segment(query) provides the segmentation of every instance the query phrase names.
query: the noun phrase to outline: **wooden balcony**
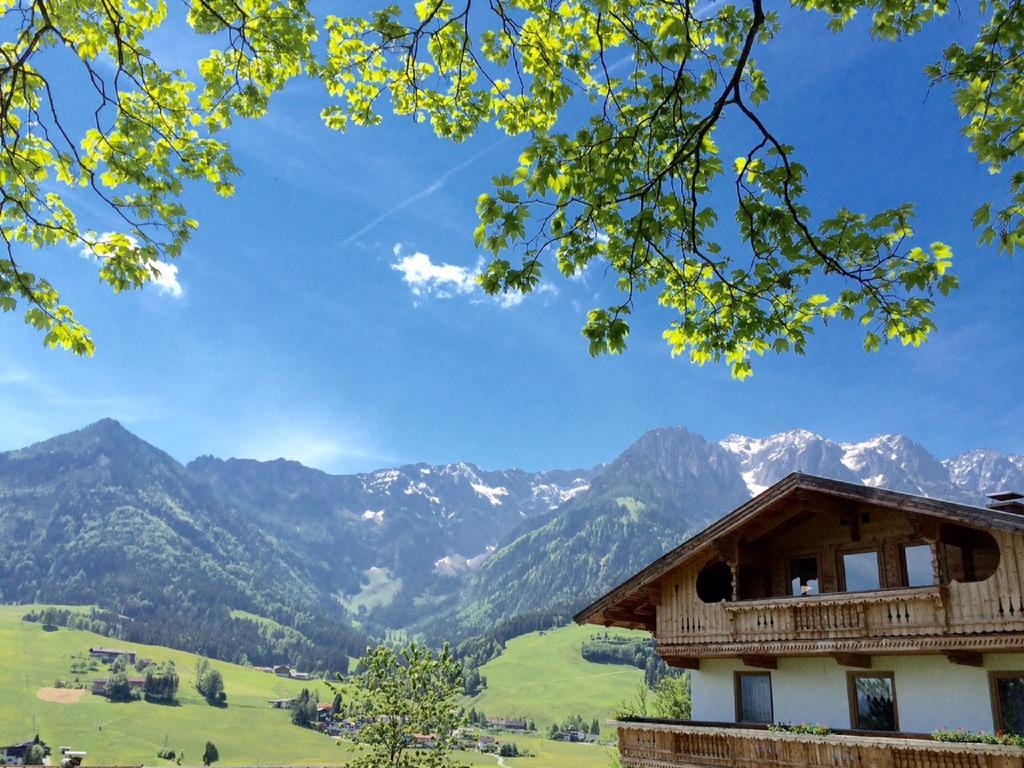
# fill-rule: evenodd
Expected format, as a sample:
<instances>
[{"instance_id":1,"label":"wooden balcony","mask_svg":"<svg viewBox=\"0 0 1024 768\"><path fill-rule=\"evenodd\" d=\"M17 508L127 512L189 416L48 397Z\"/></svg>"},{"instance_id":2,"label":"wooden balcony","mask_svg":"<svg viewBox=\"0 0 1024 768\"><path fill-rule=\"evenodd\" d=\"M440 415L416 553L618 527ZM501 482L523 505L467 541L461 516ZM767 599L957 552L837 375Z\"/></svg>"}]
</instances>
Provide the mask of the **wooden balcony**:
<instances>
[{"instance_id":1,"label":"wooden balcony","mask_svg":"<svg viewBox=\"0 0 1024 768\"><path fill-rule=\"evenodd\" d=\"M740 642L753 642L874 637L893 637L943 634L946 630L945 614L940 586L929 587L782 598L722 603L729 621L732 640Z\"/></svg>"},{"instance_id":2,"label":"wooden balcony","mask_svg":"<svg viewBox=\"0 0 1024 768\"><path fill-rule=\"evenodd\" d=\"M1007 651L1024 648L1024 604L1016 593L998 591L995 582L983 584L958 584L753 600L724 601L716 604L702 604L693 599L684 604L671 604L658 616L657 641L659 653L671 664L692 659L739 656L757 654L777 656L840 653L845 652L873 654L918 652Z\"/></svg>"},{"instance_id":3,"label":"wooden balcony","mask_svg":"<svg viewBox=\"0 0 1024 768\"><path fill-rule=\"evenodd\" d=\"M819 736L768 731L763 728L732 726L724 724L692 724L636 721L618 723L620 761L622 766L633 768L1024 768L1024 750L1014 747L936 742L924 737L835 734Z\"/></svg>"}]
</instances>

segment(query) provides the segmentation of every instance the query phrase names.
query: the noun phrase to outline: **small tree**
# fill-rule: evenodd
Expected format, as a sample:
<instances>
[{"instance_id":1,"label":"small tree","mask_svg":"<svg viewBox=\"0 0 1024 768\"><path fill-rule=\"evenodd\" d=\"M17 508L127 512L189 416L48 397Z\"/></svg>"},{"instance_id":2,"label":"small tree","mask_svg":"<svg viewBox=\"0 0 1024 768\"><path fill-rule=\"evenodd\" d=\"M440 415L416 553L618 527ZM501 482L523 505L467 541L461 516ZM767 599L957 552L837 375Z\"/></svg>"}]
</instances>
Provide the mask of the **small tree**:
<instances>
[{"instance_id":1,"label":"small tree","mask_svg":"<svg viewBox=\"0 0 1024 768\"><path fill-rule=\"evenodd\" d=\"M212 742L208 741L205 746L203 756L203 766L209 766L213 763L219 760L219 753L216 746Z\"/></svg>"},{"instance_id":2,"label":"small tree","mask_svg":"<svg viewBox=\"0 0 1024 768\"><path fill-rule=\"evenodd\" d=\"M498 753L500 757L518 757L519 753L517 745L512 742L505 742L500 745Z\"/></svg>"},{"instance_id":3,"label":"small tree","mask_svg":"<svg viewBox=\"0 0 1024 768\"><path fill-rule=\"evenodd\" d=\"M169 661L159 665L150 665L146 670L144 689L147 701L153 701L163 703L173 703L177 702L176 695L179 683L179 676L173 662Z\"/></svg>"},{"instance_id":4,"label":"small tree","mask_svg":"<svg viewBox=\"0 0 1024 768\"><path fill-rule=\"evenodd\" d=\"M29 765L42 765L45 757L45 750L40 739L38 734L36 734L32 744L26 752L24 759L24 764Z\"/></svg>"},{"instance_id":5,"label":"small tree","mask_svg":"<svg viewBox=\"0 0 1024 768\"><path fill-rule=\"evenodd\" d=\"M296 699L292 706L292 723L301 727L311 728L315 725L317 718L318 693L308 691L310 690L304 688Z\"/></svg>"},{"instance_id":6,"label":"small tree","mask_svg":"<svg viewBox=\"0 0 1024 768\"><path fill-rule=\"evenodd\" d=\"M202 658L197 662L196 683L196 688L204 697L209 704L216 706L226 706L226 698L222 673L211 665L206 659Z\"/></svg>"},{"instance_id":7,"label":"small tree","mask_svg":"<svg viewBox=\"0 0 1024 768\"><path fill-rule=\"evenodd\" d=\"M658 717L681 720L688 720L691 716L691 703L689 681L689 675L684 674L680 675L668 675L661 678L654 692L653 710Z\"/></svg>"},{"instance_id":8,"label":"small tree","mask_svg":"<svg viewBox=\"0 0 1024 768\"><path fill-rule=\"evenodd\" d=\"M123 702L130 701L134 698L134 694L127 677L124 672L119 672L112 675L108 680L106 691L107 697L112 701L118 701Z\"/></svg>"},{"instance_id":9,"label":"small tree","mask_svg":"<svg viewBox=\"0 0 1024 768\"><path fill-rule=\"evenodd\" d=\"M597 718L593 718L590 729L590 735L596 736L600 735L600 728L599 723Z\"/></svg>"},{"instance_id":10,"label":"small tree","mask_svg":"<svg viewBox=\"0 0 1024 768\"><path fill-rule=\"evenodd\" d=\"M421 645L412 643L397 651L383 646L370 649L360 663L361 672L347 683L348 712L366 723L353 740L365 748L352 764L355 768L399 768L410 763L405 753L415 733L432 734L434 745L425 751L419 751L417 764L434 768L453 765L450 758L454 730L466 722L455 700L462 690L462 669L447 645L436 655Z\"/></svg>"}]
</instances>

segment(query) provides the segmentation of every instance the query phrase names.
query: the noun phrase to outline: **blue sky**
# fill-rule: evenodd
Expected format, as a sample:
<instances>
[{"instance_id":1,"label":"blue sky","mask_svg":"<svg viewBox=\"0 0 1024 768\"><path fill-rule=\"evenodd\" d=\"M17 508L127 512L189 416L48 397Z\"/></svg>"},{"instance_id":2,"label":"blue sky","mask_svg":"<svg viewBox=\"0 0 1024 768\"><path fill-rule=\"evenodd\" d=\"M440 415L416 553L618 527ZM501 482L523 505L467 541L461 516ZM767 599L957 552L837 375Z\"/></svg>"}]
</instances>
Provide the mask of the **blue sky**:
<instances>
[{"instance_id":1,"label":"blue sky","mask_svg":"<svg viewBox=\"0 0 1024 768\"><path fill-rule=\"evenodd\" d=\"M919 205L918 241L951 243L963 289L939 307L939 333L919 351L890 346L870 357L861 351L861 329L838 325L821 330L804 357L765 357L747 382L732 381L724 365L698 368L670 356L659 334L671 318L651 302L638 307L626 355L592 360L579 333L587 309L610 301L600 276L573 282L553 276L545 290L514 305L485 297L467 280L480 262L472 243L475 198L489 188L489 177L512 168L520 143L489 130L459 146L435 140L427 127L389 117L381 128L336 134L320 126L321 90L313 83L297 82L275 100L266 119L235 125L228 135L244 175L226 202L197 187L187 199L202 226L165 285L115 297L96 280L94 265L66 251L37 254L34 267L51 276L95 335L98 353L89 360L50 350L12 314L0 318L0 449L14 448L110 415L184 462L201 453L262 458L289 457L332 471L363 470L402 462L472 460L486 467L582 466L609 460L649 427L680 423L715 440L735 432L758 436L799 426L841 441L904 432L942 458L976 446L1024 454L1020 382L1024 367L1024 265L976 247L969 213L988 196L1002 194L1006 180L989 176L968 154L947 90L929 91L921 70L953 37L966 38L969 22L947 19L907 44L872 43L861 26L834 37L819 16L791 17L776 44L758 53L773 92L765 116L811 170L811 204L822 213L843 205L870 212L911 199Z\"/></svg>"}]
</instances>

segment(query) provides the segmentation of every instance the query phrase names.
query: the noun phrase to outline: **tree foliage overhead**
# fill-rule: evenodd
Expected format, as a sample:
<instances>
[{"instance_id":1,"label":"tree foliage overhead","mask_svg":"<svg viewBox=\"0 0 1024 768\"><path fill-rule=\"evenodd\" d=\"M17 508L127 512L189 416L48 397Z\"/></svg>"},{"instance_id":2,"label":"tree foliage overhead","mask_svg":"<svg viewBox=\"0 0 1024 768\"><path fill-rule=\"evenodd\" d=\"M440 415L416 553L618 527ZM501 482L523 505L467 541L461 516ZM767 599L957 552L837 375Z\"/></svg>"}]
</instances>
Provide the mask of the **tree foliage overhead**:
<instances>
[{"instance_id":1,"label":"tree foliage overhead","mask_svg":"<svg viewBox=\"0 0 1024 768\"><path fill-rule=\"evenodd\" d=\"M236 168L220 133L237 117L260 117L272 95L300 73L321 79L329 95L322 119L332 128L378 124L386 110L429 122L438 136L461 142L489 122L528 141L516 165L479 199L476 242L491 258L480 281L488 292L532 291L550 268L570 277L601 263L617 278L620 295L611 305L591 310L583 331L593 353L622 351L638 296L650 291L675 317L663 333L672 351L699 363L725 358L737 376L749 375L751 357L770 350L802 352L815 326L833 319L857 320L866 326L865 348L876 349L884 337L917 346L933 331L934 298L956 288L948 246L914 242L912 203L877 211L811 212L805 200L811 179L798 154L758 113L770 90L756 57L779 29L780 18L756 0L712 6L683 0L495 0L487 4L421 0L412 8L390 5L356 16L316 16L302 0L188 0L187 23L214 47L193 78L145 48L147 35L167 20L165 3L116 0L1 0L17 34L2 46L0 175L4 179L0 223L7 250L0 258L0 308L25 307L27 320L46 332L46 342L88 354L93 342L48 282L22 268L23 249L64 243L95 255L101 278L120 291L158 277L163 259L179 254L196 224L179 202L185 181L206 180L221 194L230 194ZM1024 235L1024 87L1024 11L1019 0L981 0L981 30L973 46L951 45L926 74L934 81L951 83L973 152L991 171L1009 171L1009 198L980 206L973 217L982 242L1012 253ZM859 13L870 13L872 34L890 41L914 33L947 10L948 0L797 0L796 7L825 14L836 32ZM93 92L96 116L80 134L70 129L50 69L70 57ZM105 201L120 225L102 234L79 223L86 193ZM726 117L743 126L723 137L719 127Z\"/></svg>"}]
</instances>

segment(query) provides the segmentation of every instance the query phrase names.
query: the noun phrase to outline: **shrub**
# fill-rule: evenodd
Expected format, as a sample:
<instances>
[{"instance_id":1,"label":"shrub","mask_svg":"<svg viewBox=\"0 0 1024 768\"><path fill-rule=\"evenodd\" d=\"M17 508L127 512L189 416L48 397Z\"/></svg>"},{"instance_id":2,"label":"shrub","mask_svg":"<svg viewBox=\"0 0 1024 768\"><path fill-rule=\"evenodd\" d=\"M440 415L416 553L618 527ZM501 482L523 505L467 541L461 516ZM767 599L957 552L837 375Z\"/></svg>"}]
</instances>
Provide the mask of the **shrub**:
<instances>
[{"instance_id":1,"label":"shrub","mask_svg":"<svg viewBox=\"0 0 1024 768\"><path fill-rule=\"evenodd\" d=\"M971 743L1012 746L1024 749L1024 736L1016 734L1009 734L1001 732L991 733L980 731L976 732L963 729L940 729L932 733L932 738L937 741L960 743Z\"/></svg>"},{"instance_id":2,"label":"shrub","mask_svg":"<svg viewBox=\"0 0 1024 768\"><path fill-rule=\"evenodd\" d=\"M767 726L769 731L823 736L832 733L831 729L821 724L800 723L794 724L784 722Z\"/></svg>"}]
</instances>

